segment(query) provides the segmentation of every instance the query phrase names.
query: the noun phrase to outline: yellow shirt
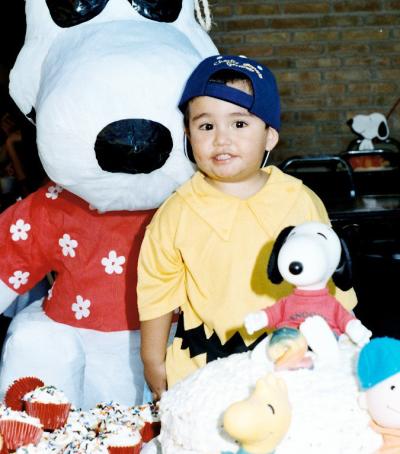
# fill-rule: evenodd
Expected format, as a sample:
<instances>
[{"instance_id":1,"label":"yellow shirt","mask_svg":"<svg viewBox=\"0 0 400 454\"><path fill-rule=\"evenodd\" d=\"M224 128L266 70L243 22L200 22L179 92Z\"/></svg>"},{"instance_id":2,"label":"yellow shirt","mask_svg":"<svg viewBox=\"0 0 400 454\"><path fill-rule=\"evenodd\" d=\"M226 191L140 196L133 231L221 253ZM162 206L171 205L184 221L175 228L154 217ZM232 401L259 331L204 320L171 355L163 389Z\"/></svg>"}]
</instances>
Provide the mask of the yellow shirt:
<instances>
[{"instance_id":1,"label":"yellow shirt","mask_svg":"<svg viewBox=\"0 0 400 454\"><path fill-rule=\"evenodd\" d=\"M161 316L177 308L181 308L181 316L177 334L184 332L184 338L176 336L172 344L168 349L166 362L169 387L217 356L220 348L229 349L233 343L237 351L243 351L254 343L261 334L248 335L243 325L244 318L248 313L274 304L276 300L290 293L292 287L286 282L276 286L268 280L266 273L267 262L277 235L284 227L314 220L329 223L328 215L320 199L299 180L285 174L274 166L264 169L269 175L268 181L258 193L245 200L222 193L207 183L203 175L199 171L160 207L147 229L140 253L138 269L138 303L140 320L150 320ZM337 290L336 296L348 310L353 308L356 302L354 291L344 293Z\"/></svg>"}]
</instances>

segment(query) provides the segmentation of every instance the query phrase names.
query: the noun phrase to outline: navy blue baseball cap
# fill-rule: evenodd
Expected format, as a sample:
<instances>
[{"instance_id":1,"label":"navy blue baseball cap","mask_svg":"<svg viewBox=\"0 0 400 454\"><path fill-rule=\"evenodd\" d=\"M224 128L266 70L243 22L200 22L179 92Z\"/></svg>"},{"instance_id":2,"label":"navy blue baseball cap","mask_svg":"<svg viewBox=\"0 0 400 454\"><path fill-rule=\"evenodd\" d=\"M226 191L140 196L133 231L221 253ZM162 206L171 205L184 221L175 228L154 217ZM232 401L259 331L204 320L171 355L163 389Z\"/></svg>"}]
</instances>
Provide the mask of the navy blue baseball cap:
<instances>
[{"instance_id":1,"label":"navy blue baseball cap","mask_svg":"<svg viewBox=\"0 0 400 454\"><path fill-rule=\"evenodd\" d=\"M279 94L275 78L271 71L266 67L255 61L244 56L216 55L204 59L196 68L188 79L178 106L180 110L184 113L188 102L192 99L199 96L208 96L230 102L245 108L250 112L261 119L269 126L279 131L280 127L280 103ZM246 76L251 82L253 89L253 94L249 95L243 91L222 83L210 81L213 75L222 70L233 70Z\"/></svg>"}]
</instances>

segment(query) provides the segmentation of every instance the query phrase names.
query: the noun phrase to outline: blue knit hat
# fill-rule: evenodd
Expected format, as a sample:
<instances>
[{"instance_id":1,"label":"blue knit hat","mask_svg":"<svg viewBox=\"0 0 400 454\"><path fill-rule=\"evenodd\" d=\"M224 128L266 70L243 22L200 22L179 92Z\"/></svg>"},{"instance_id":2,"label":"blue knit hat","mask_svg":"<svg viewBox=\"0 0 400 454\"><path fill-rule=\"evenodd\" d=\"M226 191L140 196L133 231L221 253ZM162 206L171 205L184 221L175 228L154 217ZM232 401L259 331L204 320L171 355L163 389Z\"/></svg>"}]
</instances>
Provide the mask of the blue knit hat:
<instances>
[{"instance_id":1,"label":"blue knit hat","mask_svg":"<svg viewBox=\"0 0 400 454\"><path fill-rule=\"evenodd\" d=\"M184 113L188 102L192 99L199 96L208 96L227 101L245 108L250 112L260 118L268 125L279 131L280 127L280 103L279 94L275 78L271 71L266 67L255 61L243 56L218 55L207 58L200 63L188 79L179 104L179 109ZM209 80L213 75L222 70L233 70L244 75L251 81L253 89L253 95L248 94L231 86Z\"/></svg>"},{"instance_id":2,"label":"blue knit hat","mask_svg":"<svg viewBox=\"0 0 400 454\"><path fill-rule=\"evenodd\" d=\"M373 339L363 347L359 355L357 370L361 388L365 390L374 386L384 380L400 372L400 340L387 337Z\"/></svg>"}]
</instances>

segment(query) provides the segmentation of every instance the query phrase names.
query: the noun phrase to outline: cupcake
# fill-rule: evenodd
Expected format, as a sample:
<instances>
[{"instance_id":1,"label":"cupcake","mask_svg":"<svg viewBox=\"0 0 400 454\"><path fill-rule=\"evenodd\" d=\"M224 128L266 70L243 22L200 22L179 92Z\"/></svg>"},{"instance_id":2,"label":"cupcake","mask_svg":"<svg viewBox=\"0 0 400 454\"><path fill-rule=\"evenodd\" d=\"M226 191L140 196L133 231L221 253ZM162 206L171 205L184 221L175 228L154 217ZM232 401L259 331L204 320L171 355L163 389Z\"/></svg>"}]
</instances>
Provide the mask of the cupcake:
<instances>
[{"instance_id":1,"label":"cupcake","mask_svg":"<svg viewBox=\"0 0 400 454\"><path fill-rule=\"evenodd\" d=\"M147 404L135 407L139 412L139 419L140 431L143 441L143 442L147 442L156 437L160 433L160 429L161 425L158 410L158 404Z\"/></svg>"},{"instance_id":2,"label":"cupcake","mask_svg":"<svg viewBox=\"0 0 400 454\"><path fill-rule=\"evenodd\" d=\"M142 444L142 439L140 434L138 430L134 428L123 425L116 425L112 427L112 432L103 432L101 435L103 442L108 448L108 454L139 454L141 450Z\"/></svg>"},{"instance_id":3,"label":"cupcake","mask_svg":"<svg viewBox=\"0 0 400 454\"><path fill-rule=\"evenodd\" d=\"M63 392L57 389L53 386L42 386L26 394L23 398L26 412L31 416L39 418L45 430L55 430L65 425L71 406Z\"/></svg>"},{"instance_id":4,"label":"cupcake","mask_svg":"<svg viewBox=\"0 0 400 454\"><path fill-rule=\"evenodd\" d=\"M36 445L39 441L43 433L42 426L39 419L28 415L25 412L15 411L11 409L7 409L0 417L0 431L3 436L6 445L9 450L13 451L22 446L30 444Z\"/></svg>"},{"instance_id":5,"label":"cupcake","mask_svg":"<svg viewBox=\"0 0 400 454\"><path fill-rule=\"evenodd\" d=\"M20 411L24 410L24 403L23 399L24 395L33 390L44 385L43 381L36 377L23 377L16 380L10 385L5 394L4 399L5 405L13 410Z\"/></svg>"}]
</instances>

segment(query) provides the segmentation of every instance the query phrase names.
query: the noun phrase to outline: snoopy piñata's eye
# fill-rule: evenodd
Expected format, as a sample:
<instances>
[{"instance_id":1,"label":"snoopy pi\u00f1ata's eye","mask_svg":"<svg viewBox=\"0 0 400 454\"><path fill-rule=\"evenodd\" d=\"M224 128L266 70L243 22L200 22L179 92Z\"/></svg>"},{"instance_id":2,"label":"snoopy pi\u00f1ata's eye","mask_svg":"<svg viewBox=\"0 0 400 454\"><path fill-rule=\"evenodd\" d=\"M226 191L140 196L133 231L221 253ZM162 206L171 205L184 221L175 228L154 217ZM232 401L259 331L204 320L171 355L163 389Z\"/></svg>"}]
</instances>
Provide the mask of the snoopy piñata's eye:
<instances>
[{"instance_id":1,"label":"snoopy pi\u00f1ata's eye","mask_svg":"<svg viewBox=\"0 0 400 454\"><path fill-rule=\"evenodd\" d=\"M138 13L144 17L159 22L166 22L170 23L175 21L178 17L181 11L182 7L182 0L127 0Z\"/></svg>"},{"instance_id":2,"label":"snoopy pi\u00f1ata's eye","mask_svg":"<svg viewBox=\"0 0 400 454\"><path fill-rule=\"evenodd\" d=\"M100 14L107 4L109 0L77 0L73 1L69 0L46 0L46 3L53 21L60 27L65 28L71 27L88 21Z\"/></svg>"}]
</instances>

